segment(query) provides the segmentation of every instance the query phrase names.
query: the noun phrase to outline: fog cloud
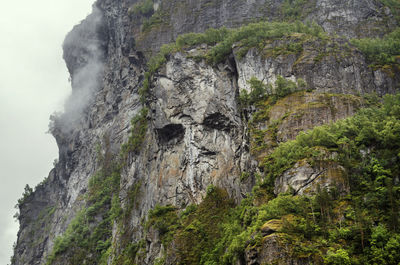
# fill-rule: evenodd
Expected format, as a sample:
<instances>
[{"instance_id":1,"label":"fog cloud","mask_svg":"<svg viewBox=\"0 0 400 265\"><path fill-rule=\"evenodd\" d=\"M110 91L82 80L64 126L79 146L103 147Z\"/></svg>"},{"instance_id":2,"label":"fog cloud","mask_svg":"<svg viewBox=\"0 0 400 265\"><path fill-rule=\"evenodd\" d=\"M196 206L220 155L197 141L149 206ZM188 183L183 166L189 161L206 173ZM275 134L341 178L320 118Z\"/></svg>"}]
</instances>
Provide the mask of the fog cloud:
<instances>
[{"instance_id":1,"label":"fog cloud","mask_svg":"<svg viewBox=\"0 0 400 265\"><path fill-rule=\"evenodd\" d=\"M93 13L86 18L83 22L75 27L67 36L63 44L64 52L64 57L71 76L71 81L72 91L65 103L64 108L64 113L53 115L53 121L50 125L50 131L54 130L54 126L60 129L64 132L74 129L79 123L87 107L93 100L96 93L102 85L102 76L104 68L104 63L106 44L102 12L94 6Z\"/></svg>"}]
</instances>

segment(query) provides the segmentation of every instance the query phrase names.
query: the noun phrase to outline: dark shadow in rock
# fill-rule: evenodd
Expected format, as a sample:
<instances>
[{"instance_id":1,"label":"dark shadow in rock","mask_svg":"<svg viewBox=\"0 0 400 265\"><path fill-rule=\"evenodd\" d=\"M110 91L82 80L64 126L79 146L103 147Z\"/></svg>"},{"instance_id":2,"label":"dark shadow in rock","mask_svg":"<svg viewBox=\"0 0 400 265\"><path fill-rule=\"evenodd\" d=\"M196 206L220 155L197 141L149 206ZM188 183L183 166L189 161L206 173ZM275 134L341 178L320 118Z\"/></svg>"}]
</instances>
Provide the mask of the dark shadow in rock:
<instances>
[{"instance_id":1,"label":"dark shadow in rock","mask_svg":"<svg viewBox=\"0 0 400 265\"><path fill-rule=\"evenodd\" d=\"M164 128L157 129L158 136L161 143L168 143L174 140L178 141L182 139L184 135L185 131L185 128L181 125L183 124L169 124L163 127Z\"/></svg>"},{"instance_id":2,"label":"dark shadow in rock","mask_svg":"<svg viewBox=\"0 0 400 265\"><path fill-rule=\"evenodd\" d=\"M230 131L230 130L232 126L231 121L225 116L220 113L212 113L205 118L203 122L203 125L210 128L225 131Z\"/></svg>"}]
</instances>

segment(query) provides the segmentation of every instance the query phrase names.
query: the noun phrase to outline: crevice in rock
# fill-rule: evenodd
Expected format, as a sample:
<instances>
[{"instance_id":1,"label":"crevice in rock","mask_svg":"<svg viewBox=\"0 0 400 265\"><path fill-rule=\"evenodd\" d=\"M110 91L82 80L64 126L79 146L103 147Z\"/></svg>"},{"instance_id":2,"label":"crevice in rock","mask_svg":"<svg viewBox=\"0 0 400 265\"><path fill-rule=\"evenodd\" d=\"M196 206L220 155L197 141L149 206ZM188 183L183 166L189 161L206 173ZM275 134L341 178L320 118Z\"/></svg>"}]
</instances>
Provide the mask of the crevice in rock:
<instances>
[{"instance_id":1,"label":"crevice in rock","mask_svg":"<svg viewBox=\"0 0 400 265\"><path fill-rule=\"evenodd\" d=\"M218 113L213 113L209 115L204 119L203 124L205 126L214 129L225 131L230 131L230 130L232 126L231 121L225 116L220 113L216 112Z\"/></svg>"},{"instance_id":2,"label":"crevice in rock","mask_svg":"<svg viewBox=\"0 0 400 265\"><path fill-rule=\"evenodd\" d=\"M300 191L312 183L320 176L326 172L326 169L325 169L321 171L316 174L314 172L311 176L310 174L308 181L306 182L299 188L294 192L294 195L298 195Z\"/></svg>"},{"instance_id":3,"label":"crevice in rock","mask_svg":"<svg viewBox=\"0 0 400 265\"><path fill-rule=\"evenodd\" d=\"M159 129L157 129L157 134L160 142L163 143L167 143L173 140L177 140L178 141L182 139L184 135L185 131L185 129L182 124L169 124Z\"/></svg>"},{"instance_id":4,"label":"crevice in rock","mask_svg":"<svg viewBox=\"0 0 400 265\"><path fill-rule=\"evenodd\" d=\"M217 152L207 149L204 147L202 148L201 149L201 154L205 156L214 156L218 153Z\"/></svg>"}]
</instances>

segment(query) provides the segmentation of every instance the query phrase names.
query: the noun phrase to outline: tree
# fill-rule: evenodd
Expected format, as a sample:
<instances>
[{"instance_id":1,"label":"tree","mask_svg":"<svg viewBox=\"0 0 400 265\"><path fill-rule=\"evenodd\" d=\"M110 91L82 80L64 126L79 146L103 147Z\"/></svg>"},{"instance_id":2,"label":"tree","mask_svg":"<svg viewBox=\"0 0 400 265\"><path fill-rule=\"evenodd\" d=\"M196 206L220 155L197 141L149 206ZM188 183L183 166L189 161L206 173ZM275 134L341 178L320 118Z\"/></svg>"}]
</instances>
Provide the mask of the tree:
<instances>
[{"instance_id":1,"label":"tree","mask_svg":"<svg viewBox=\"0 0 400 265\"><path fill-rule=\"evenodd\" d=\"M33 189L28 185L30 184L26 184L26 186L25 186L23 194L22 193L22 198L18 199L18 202L16 206L17 207L19 208L33 192Z\"/></svg>"}]
</instances>

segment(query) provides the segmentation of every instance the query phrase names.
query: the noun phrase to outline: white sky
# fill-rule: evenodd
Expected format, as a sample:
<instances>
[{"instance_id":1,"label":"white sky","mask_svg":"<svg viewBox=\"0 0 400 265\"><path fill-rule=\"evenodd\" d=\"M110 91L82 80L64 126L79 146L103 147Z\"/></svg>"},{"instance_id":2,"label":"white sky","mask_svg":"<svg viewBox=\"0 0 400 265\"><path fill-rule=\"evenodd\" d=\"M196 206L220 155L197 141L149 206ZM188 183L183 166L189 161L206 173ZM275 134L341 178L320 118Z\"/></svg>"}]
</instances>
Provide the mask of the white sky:
<instances>
[{"instance_id":1,"label":"white sky","mask_svg":"<svg viewBox=\"0 0 400 265\"><path fill-rule=\"evenodd\" d=\"M20 197L26 184L33 187L45 178L52 167L52 162L59 156L56 143L52 136L46 133L50 114L57 110L62 110L63 102L70 91L69 76L63 60L61 46L65 36L70 30L90 13L93 0L28 0L10 1L0 0L1 5L0 16L0 163L0 264L8 264L12 253L12 247L18 228L18 223L14 221L13 216L16 211L14 206Z\"/></svg>"}]
</instances>

